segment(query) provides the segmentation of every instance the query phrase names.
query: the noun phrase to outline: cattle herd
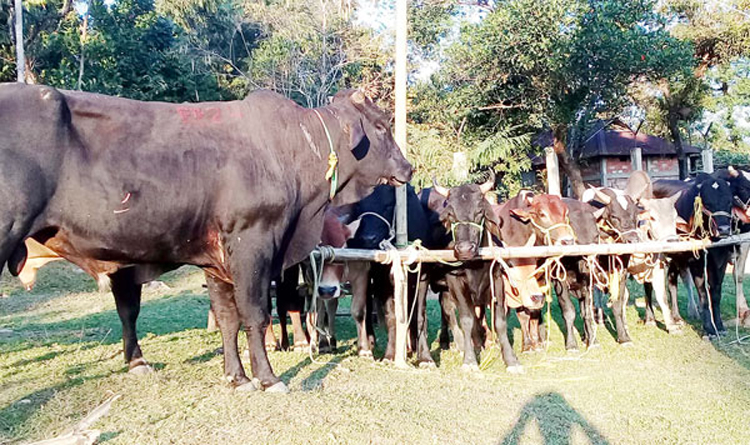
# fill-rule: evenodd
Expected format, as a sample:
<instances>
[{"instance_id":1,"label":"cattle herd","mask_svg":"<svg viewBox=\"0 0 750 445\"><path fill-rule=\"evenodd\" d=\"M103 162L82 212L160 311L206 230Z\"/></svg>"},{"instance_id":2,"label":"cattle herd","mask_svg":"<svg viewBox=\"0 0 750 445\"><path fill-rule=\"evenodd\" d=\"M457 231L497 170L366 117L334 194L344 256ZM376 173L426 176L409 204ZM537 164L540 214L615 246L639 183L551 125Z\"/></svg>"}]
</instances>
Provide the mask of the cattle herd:
<instances>
[{"instance_id":1,"label":"cattle herd","mask_svg":"<svg viewBox=\"0 0 750 445\"><path fill-rule=\"evenodd\" d=\"M3 84L0 89L0 262L30 288L36 269L50 260L67 259L112 290L123 328L124 356L132 373L149 371L135 335L143 284L185 263L201 267L205 272L213 313L222 335L225 378L238 390L288 391L272 370L266 352L278 347L270 329L272 281L276 283L276 305L282 328L281 348L291 347L286 328L287 313L292 316L294 347L336 350L335 318L342 286L350 286L359 356L373 358L375 312L381 313L388 336L383 360L394 360L396 321L390 268L363 262L311 264L307 255L318 245L371 249L387 248L394 235L395 187L409 182L413 173L391 136L389 116L357 90L340 91L328 106L309 111L267 90L254 92L241 101L181 105L142 102L40 86ZM591 186L578 200L525 191L499 204L494 194L495 175L483 183L415 190L407 184L408 239L430 249L453 249L457 262L424 264L408 276L409 346L419 366L436 366L428 348L426 312L428 289L438 295L442 311L440 343L445 349L453 338L467 370L478 369L477 352L497 343L509 372L523 372L508 335L508 316L514 313L521 327L523 352L545 347L544 306L554 290L564 318L566 350L578 349L575 319L579 311L584 329L579 335L587 348L597 345L596 325L603 322L607 293L619 344L631 343L624 313L629 298L626 283L629 276L644 284L646 299L645 323L654 324L653 297L658 300L668 332L679 332L683 323L677 304L677 278L692 279L700 304L697 312L707 337L725 333L719 310L725 271L732 257L741 281L747 249L733 246L681 253L522 258L493 262L478 259L479 247L563 245L718 238L750 229L750 182L743 171L730 167L686 181L651 181L643 171L633 174L625 190ZM246 330L253 380L245 374L236 343L240 328ZM310 292L298 284L300 275L315 286L316 303L303 330L303 314ZM737 294L739 324L750 316L740 285Z\"/></svg>"}]
</instances>

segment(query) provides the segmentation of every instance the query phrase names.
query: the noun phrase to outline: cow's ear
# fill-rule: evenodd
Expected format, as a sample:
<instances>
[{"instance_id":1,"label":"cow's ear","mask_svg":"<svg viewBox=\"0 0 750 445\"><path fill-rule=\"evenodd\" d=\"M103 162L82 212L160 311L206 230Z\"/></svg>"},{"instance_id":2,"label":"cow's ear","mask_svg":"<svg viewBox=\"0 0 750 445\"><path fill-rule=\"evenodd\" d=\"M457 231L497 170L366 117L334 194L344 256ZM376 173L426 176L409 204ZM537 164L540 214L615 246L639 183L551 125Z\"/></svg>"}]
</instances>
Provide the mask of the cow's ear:
<instances>
[{"instance_id":1,"label":"cow's ear","mask_svg":"<svg viewBox=\"0 0 750 445\"><path fill-rule=\"evenodd\" d=\"M363 159L368 153L370 144L369 140L364 130L361 120L357 119L356 121L344 123L344 132L349 135L349 148L357 160Z\"/></svg>"},{"instance_id":2,"label":"cow's ear","mask_svg":"<svg viewBox=\"0 0 750 445\"><path fill-rule=\"evenodd\" d=\"M603 207L596 209L593 213L594 216L596 220L597 220L601 219L603 215L606 210L606 207Z\"/></svg>"},{"instance_id":3,"label":"cow's ear","mask_svg":"<svg viewBox=\"0 0 750 445\"><path fill-rule=\"evenodd\" d=\"M500 219L494 210L491 204L485 201L484 205L484 209L485 223L488 230L492 235L501 240L501 235L500 228L502 227L502 223Z\"/></svg>"},{"instance_id":4,"label":"cow's ear","mask_svg":"<svg viewBox=\"0 0 750 445\"><path fill-rule=\"evenodd\" d=\"M511 209L510 212L511 214L520 220L524 222L528 222L531 218L530 214L527 210L518 208L519 209Z\"/></svg>"},{"instance_id":5,"label":"cow's ear","mask_svg":"<svg viewBox=\"0 0 750 445\"><path fill-rule=\"evenodd\" d=\"M349 233L347 237L347 240L353 238L354 236L357 232L361 222L361 218L359 218L355 220L346 225L347 230L348 229Z\"/></svg>"}]
</instances>

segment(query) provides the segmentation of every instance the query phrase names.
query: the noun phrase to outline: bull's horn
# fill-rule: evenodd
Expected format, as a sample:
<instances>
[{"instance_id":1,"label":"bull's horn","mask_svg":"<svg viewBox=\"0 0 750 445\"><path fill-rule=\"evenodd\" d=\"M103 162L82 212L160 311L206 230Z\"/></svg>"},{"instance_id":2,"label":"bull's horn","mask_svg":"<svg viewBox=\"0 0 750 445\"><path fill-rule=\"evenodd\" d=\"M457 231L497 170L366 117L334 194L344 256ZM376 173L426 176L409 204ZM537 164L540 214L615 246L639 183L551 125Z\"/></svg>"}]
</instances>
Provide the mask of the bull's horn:
<instances>
[{"instance_id":1,"label":"bull's horn","mask_svg":"<svg viewBox=\"0 0 750 445\"><path fill-rule=\"evenodd\" d=\"M490 173L489 177L486 182L480 185L480 190L482 194L486 194L494 188L495 182L495 176L494 172L490 171Z\"/></svg>"},{"instance_id":2,"label":"bull's horn","mask_svg":"<svg viewBox=\"0 0 750 445\"><path fill-rule=\"evenodd\" d=\"M728 171L731 177L738 177L740 173L731 165L728 166Z\"/></svg>"},{"instance_id":3,"label":"bull's horn","mask_svg":"<svg viewBox=\"0 0 750 445\"><path fill-rule=\"evenodd\" d=\"M365 96L363 92L359 90L358 90L353 93L351 97L353 102L356 104L363 104L365 101Z\"/></svg>"},{"instance_id":4,"label":"bull's horn","mask_svg":"<svg viewBox=\"0 0 750 445\"><path fill-rule=\"evenodd\" d=\"M611 201L611 197L604 193L599 189L597 189L599 188L595 189L595 194L597 198L601 203L605 205L609 205Z\"/></svg>"},{"instance_id":5,"label":"bull's horn","mask_svg":"<svg viewBox=\"0 0 750 445\"><path fill-rule=\"evenodd\" d=\"M445 198L449 198L448 197L450 193L450 189L443 187L438 184L436 179L433 176L433 189L439 194Z\"/></svg>"}]
</instances>

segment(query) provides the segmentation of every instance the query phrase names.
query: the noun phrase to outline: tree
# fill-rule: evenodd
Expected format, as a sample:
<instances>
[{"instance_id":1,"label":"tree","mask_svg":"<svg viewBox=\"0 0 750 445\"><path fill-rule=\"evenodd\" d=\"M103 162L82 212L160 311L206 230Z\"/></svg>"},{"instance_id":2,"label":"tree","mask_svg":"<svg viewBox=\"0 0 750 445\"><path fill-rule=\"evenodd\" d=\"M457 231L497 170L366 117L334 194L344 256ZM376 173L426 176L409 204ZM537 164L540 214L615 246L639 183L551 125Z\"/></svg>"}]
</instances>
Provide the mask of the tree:
<instances>
[{"instance_id":1,"label":"tree","mask_svg":"<svg viewBox=\"0 0 750 445\"><path fill-rule=\"evenodd\" d=\"M449 57L435 87L453 108L454 121L465 122L469 133L490 138L498 126L513 126L524 132L548 128L552 131L554 148L560 157L561 166L570 179L576 196L583 192L583 184L575 159L575 150L570 154L566 140L570 129L579 126L583 117L617 112L627 101L627 86L637 78L645 76L661 77L676 70L690 60L691 47L668 34L663 18L655 13L651 1L614 1L553 0L545 2L532 0L512 0L498 3L481 23L464 25L459 40L449 51Z\"/></svg>"},{"instance_id":2,"label":"tree","mask_svg":"<svg viewBox=\"0 0 750 445\"><path fill-rule=\"evenodd\" d=\"M651 109L651 126L666 128L677 149L680 161L680 178L686 178L688 173L686 158L683 148L683 127L689 127L702 117L704 108L717 112L723 112L723 125L716 126L718 136L730 133L727 137L734 140L736 147L743 137L737 133L733 115L735 107L730 90L736 87L742 90L744 83L737 85L734 78L725 74L733 71L732 65L750 54L750 3L746 0L723 0L715 2L702 2L694 0L668 0L661 3L660 12L671 19L674 25L670 31L675 37L692 44L694 48L693 60L685 65L686 69L673 76L667 76L654 83L660 92L657 96L635 96L640 105Z\"/></svg>"}]
</instances>

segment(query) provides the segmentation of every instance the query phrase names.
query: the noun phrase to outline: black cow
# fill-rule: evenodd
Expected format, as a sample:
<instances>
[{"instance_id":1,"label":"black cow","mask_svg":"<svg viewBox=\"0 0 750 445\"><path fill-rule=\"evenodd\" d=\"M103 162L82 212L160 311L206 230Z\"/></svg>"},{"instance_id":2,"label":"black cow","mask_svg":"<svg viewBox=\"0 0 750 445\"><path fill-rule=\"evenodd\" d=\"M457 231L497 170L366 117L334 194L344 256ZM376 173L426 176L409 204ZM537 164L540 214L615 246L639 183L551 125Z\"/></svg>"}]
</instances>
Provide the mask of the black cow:
<instances>
[{"instance_id":1,"label":"black cow","mask_svg":"<svg viewBox=\"0 0 750 445\"><path fill-rule=\"evenodd\" d=\"M674 181L654 181L654 195L661 198L674 193L676 189L683 189L682 194L675 204L679 216L689 223L687 229L690 234L700 236L705 235L714 240L729 235L731 231L732 191L728 182L707 174L699 174L693 182L685 183ZM668 289L671 297L673 318L677 321L681 320L677 303L677 277L682 269L689 268L699 297L703 330L708 336L714 336L725 331L720 315L721 290L726 267L733 249L731 247L711 248L706 252L673 254L669 256L670 260L668 271ZM700 196L702 204L702 211L700 217L702 224L698 225L695 213L696 201Z\"/></svg>"},{"instance_id":2,"label":"black cow","mask_svg":"<svg viewBox=\"0 0 750 445\"><path fill-rule=\"evenodd\" d=\"M206 272L212 303L223 337L225 378L238 388L286 391L286 386L273 373L264 348L264 334L270 318L267 299L269 283L283 268L302 261L320 240L325 207L358 201L383 181L399 184L410 180L412 169L390 136L389 118L360 92L351 90L338 93L329 106L310 111L270 91L255 91L241 101L193 104L148 103L81 92L59 91L49 87L6 84L0 86L0 256L0 265L7 263L12 273L19 273L26 255L23 241L29 236L97 278L109 278L123 327L125 357L131 369L145 365L134 330L140 306L141 284L184 263L202 267ZM244 372L237 349L237 335L242 323L247 333L253 374L259 383L254 385ZM328 152L338 154L336 197L330 197Z\"/></svg>"},{"instance_id":3,"label":"black cow","mask_svg":"<svg viewBox=\"0 0 750 445\"><path fill-rule=\"evenodd\" d=\"M379 264L372 264L369 271L368 291L353 290L351 309L358 329L358 343L360 355L371 355L366 352L371 348L368 329L372 324L367 319L372 312L368 309L369 295L383 304L388 334L388 341L384 356L385 360L393 360L395 355L395 339L396 325L392 283L390 277L390 266ZM353 238L348 241L347 246L351 248L379 249L384 240L395 242L395 226L394 221L396 201L395 188L387 185L377 186L372 194L360 201L354 208L352 216L360 219L360 225ZM412 314L410 330L411 344L417 355L417 361L422 366L431 366L435 364L430 354L427 341L426 298L430 265L423 264L420 276L409 274L408 281L408 289L409 307ZM434 244L432 237L432 231L429 225L429 218L412 186L407 184L407 224L409 241L421 240L424 247L432 249L442 247ZM417 284L419 287L417 297L413 300Z\"/></svg>"}]
</instances>

